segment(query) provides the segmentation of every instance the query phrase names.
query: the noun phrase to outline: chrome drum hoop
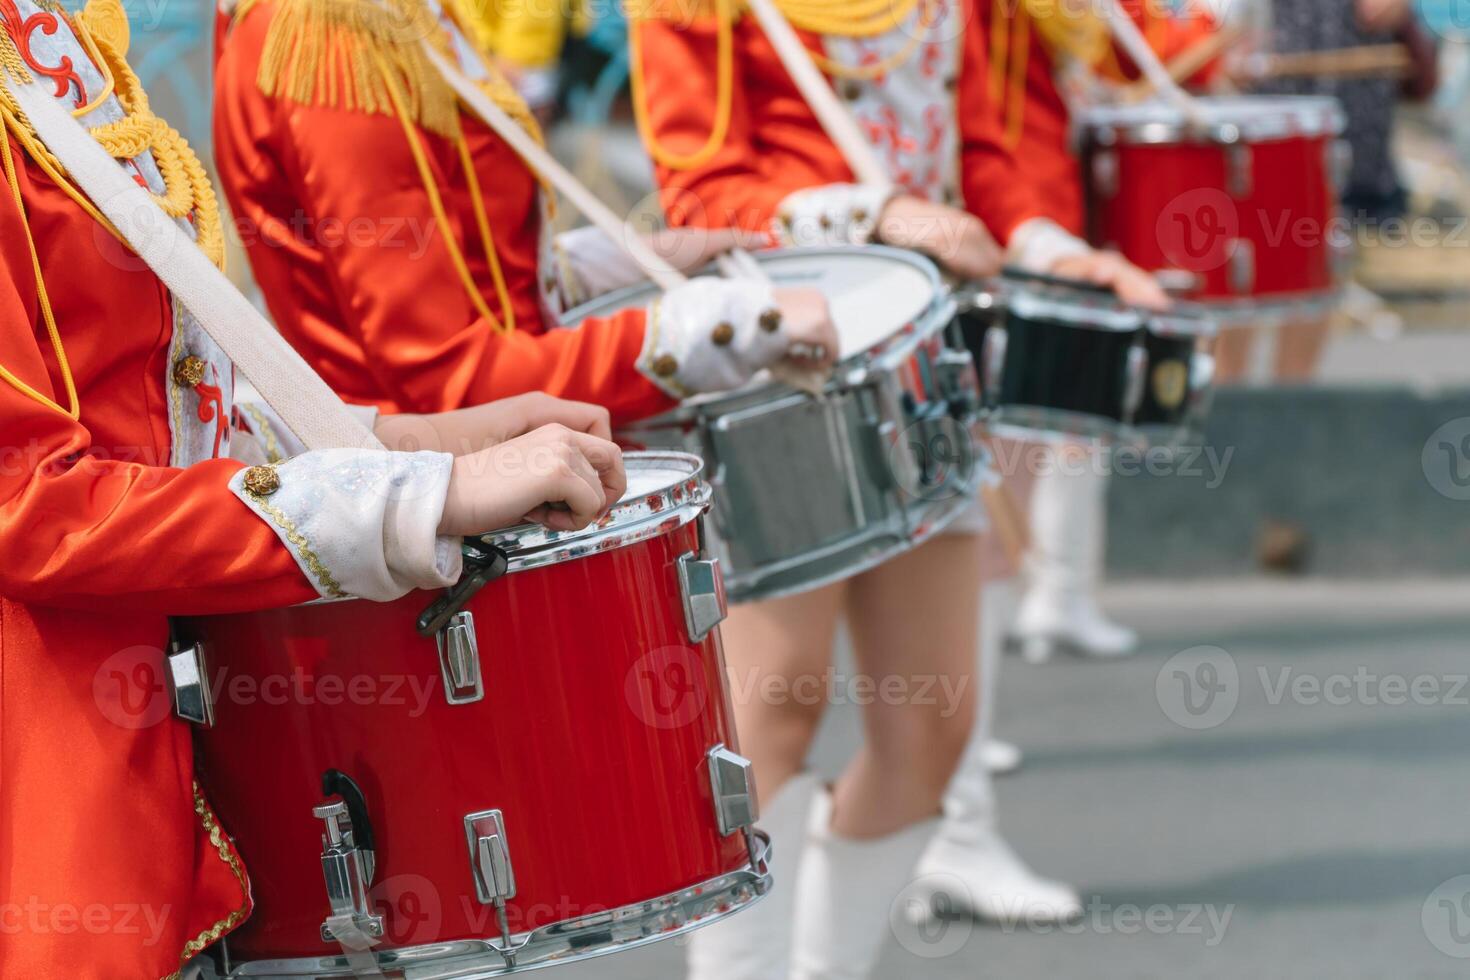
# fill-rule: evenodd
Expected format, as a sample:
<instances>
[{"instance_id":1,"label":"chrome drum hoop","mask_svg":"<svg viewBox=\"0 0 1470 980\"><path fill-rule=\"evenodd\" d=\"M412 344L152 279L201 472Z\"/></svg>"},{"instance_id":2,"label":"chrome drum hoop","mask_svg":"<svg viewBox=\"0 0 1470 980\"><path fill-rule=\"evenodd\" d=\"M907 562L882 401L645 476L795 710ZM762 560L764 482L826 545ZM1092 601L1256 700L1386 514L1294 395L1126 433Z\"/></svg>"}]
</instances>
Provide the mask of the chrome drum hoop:
<instances>
[{"instance_id":1,"label":"chrome drum hoop","mask_svg":"<svg viewBox=\"0 0 1470 980\"><path fill-rule=\"evenodd\" d=\"M679 891L643 902L551 924L515 937L514 968L507 965L506 957L494 942L480 938L382 950L373 956L385 980L483 980L545 967L572 964L681 936L744 910L768 894L773 882L770 867L771 839L758 829L749 833L752 859L748 866ZM223 980L270 978L277 980L347 980L358 976L344 956L327 956L244 962L225 974Z\"/></svg>"}]
</instances>

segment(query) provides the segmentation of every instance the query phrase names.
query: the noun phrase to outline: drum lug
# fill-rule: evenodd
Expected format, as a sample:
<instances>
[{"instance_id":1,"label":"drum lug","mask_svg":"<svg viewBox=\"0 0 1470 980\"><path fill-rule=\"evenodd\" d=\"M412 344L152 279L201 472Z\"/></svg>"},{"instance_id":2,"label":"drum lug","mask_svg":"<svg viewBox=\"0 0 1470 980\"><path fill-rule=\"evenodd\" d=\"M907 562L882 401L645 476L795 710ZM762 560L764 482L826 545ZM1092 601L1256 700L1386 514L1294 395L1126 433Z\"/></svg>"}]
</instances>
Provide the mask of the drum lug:
<instances>
[{"instance_id":1,"label":"drum lug","mask_svg":"<svg viewBox=\"0 0 1470 980\"><path fill-rule=\"evenodd\" d=\"M1231 288L1237 295L1251 295L1254 291L1256 280L1256 268L1254 243L1247 239L1237 238L1232 243L1228 266L1228 270Z\"/></svg>"},{"instance_id":2,"label":"drum lug","mask_svg":"<svg viewBox=\"0 0 1470 980\"><path fill-rule=\"evenodd\" d=\"M485 810L466 815L463 820L469 859L477 898L482 905L494 906L504 947L497 947L510 969L515 967L518 947L513 944L506 903L517 895L517 886L508 843L503 812L499 810Z\"/></svg>"},{"instance_id":3,"label":"drum lug","mask_svg":"<svg viewBox=\"0 0 1470 980\"><path fill-rule=\"evenodd\" d=\"M1001 324L995 324L986 333L983 344L982 389L987 400L992 402L999 397L1002 375L1008 342L1007 328Z\"/></svg>"},{"instance_id":4,"label":"drum lug","mask_svg":"<svg viewBox=\"0 0 1470 980\"><path fill-rule=\"evenodd\" d=\"M1327 141L1325 148L1327 159L1327 172L1332 183L1332 199L1337 200L1345 189L1351 176L1353 161L1353 147L1347 140L1337 139Z\"/></svg>"},{"instance_id":5,"label":"drum lug","mask_svg":"<svg viewBox=\"0 0 1470 980\"><path fill-rule=\"evenodd\" d=\"M695 551L679 556L678 568L687 632L692 643L700 643L726 618L728 609L725 588L718 559L702 559Z\"/></svg>"},{"instance_id":6,"label":"drum lug","mask_svg":"<svg viewBox=\"0 0 1470 980\"><path fill-rule=\"evenodd\" d=\"M447 702L453 706L478 702L484 698L484 687L473 612L459 610L436 635L436 641Z\"/></svg>"},{"instance_id":7,"label":"drum lug","mask_svg":"<svg viewBox=\"0 0 1470 980\"><path fill-rule=\"evenodd\" d=\"M714 795L717 822L721 834L727 837L753 826L760 816L751 762L721 744L711 749L708 754L709 771Z\"/></svg>"},{"instance_id":8,"label":"drum lug","mask_svg":"<svg viewBox=\"0 0 1470 980\"><path fill-rule=\"evenodd\" d=\"M370 888L373 871L373 852L357 846L348 802L332 802L315 807L312 814L325 822L321 862L331 913L321 926L320 934L323 942L336 942L349 951L368 949L384 936L384 918L371 913Z\"/></svg>"},{"instance_id":9,"label":"drum lug","mask_svg":"<svg viewBox=\"0 0 1470 980\"><path fill-rule=\"evenodd\" d=\"M1253 152L1250 144L1237 142L1229 145L1227 150L1228 184L1231 195L1238 200L1248 198L1254 191L1253 168Z\"/></svg>"},{"instance_id":10,"label":"drum lug","mask_svg":"<svg viewBox=\"0 0 1470 980\"><path fill-rule=\"evenodd\" d=\"M1119 162L1117 153L1112 150L1095 150L1092 156L1091 167L1094 190L1103 198L1114 198L1119 190Z\"/></svg>"},{"instance_id":11,"label":"drum lug","mask_svg":"<svg viewBox=\"0 0 1470 980\"><path fill-rule=\"evenodd\" d=\"M167 656L167 677L175 713L178 717L207 729L213 727L215 722L213 694L209 687L204 645L202 642L179 648Z\"/></svg>"},{"instance_id":12,"label":"drum lug","mask_svg":"<svg viewBox=\"0 0 1470 980\"><path fill-rule=\"evenodd\" d=\"M1126 376L1124 394L1124 423L1131 423L1142 402L1147 378L1148 356L1146 349L1136 344L1128 350L1126 366Z\"/></svg>"},{"instance_id":13,"label":"drum lug","mask_svg":"<svg viewBox=\"0 0 1470 980\"><path fill-rule=\"evenodd\" d=\"M1194 352L1191 357L1189 386L1192 398L1210 390L1214 382L1216 363L1214 356L1206 351L1200 350Z\"/></svg>"}]
</instances>

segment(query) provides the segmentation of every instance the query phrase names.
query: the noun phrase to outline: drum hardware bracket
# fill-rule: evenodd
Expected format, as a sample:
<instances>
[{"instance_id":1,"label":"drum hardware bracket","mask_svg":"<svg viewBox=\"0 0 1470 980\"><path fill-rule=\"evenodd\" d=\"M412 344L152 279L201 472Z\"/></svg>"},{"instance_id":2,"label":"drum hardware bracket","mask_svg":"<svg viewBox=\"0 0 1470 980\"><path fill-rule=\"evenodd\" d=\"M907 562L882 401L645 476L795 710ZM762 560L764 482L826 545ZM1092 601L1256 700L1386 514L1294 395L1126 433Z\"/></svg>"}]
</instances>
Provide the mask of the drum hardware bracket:
<instances>
[{"instance_id":1,"label":"drum hardware bracket","mask_svg":"<svg viewBox=\"0 0 1470 980\"><path fill-rule=\"evenodd\" d=\"M751 762L721 744L711 749L707 756L715 803L717 821L721 834L727 837L739 831L751 828L759 818L759 809Z\"/></svg>"},{"instance_id":2,"label":"drum hardware bracket","mask_svg":"<svg viewBox=\"0 0 1470 980\"><path fill-rule=\"evenodd\" d=\"M1236 294L1249 295L1254 291L1256 280L1256 267L1254 243L1247 239L1237 238L1230 243L1229 274L1231 288Z\"/></svg>"},{"instance_id":3,"label":"drum hardware bracket","mask_svg":"<svg viewBox=\"0 0 1470 980\"><path fill-rule=\"evenodd\" d=\"M473 613L461 610L455 613L435 637L447 702L452 705L461 705L479 702L484 698L484 682L479 655L475 623Z\"/></svg>"},{"instance_id":4,"label":"drum hardware bracket","mask_svg":"<svg viewBox=\"0 0 1470 980\"><path fill-rule=\"evenodd\" d=\"M423 638L436 636L477 592L490 582L504 575L508 568L508 557L503 550L475 539L465 539L462 545L465 571L460 580L426 608L421 614L415 626Z\"/></svg>"},{"instance_id":5,"label":"drum hardware bracket","mask_svg":"<svg viewBox=\"0 0 1470 980\"><path fill-rule=\"evenodd\" d=\"M1092 157L1091 166L1095 190L1103 196L1109 198L1115 197L1119 190L1119 162L1117 152L1111 149L1095 149Z\"/></svg>"},{"instance_id":6,"label":"drum hardware bracket","mask_svg":"<svg viewBox=\"0 0 1470 980\"><path fill-rule=\"evenodd\" d=\"M1227 151L1228 167L1228 184L1231 195L1239 201L1250 197L1254 190L1253 168L1254 158L1251 145L1247 143L1230 143Z\"/></svg>"},{"instance_id":7,"label":"drum hardware bracket","mask_svg":"<svg viewBox=\"0 0 1470 980\"><path fill-rule=\"evenodd\" d=\"M204 643L195 643L187 646L176 646L174 652L168 654L166 675L175 713L180 718L205 728L213 728L215 721L213 694L209 685Z\"/></svg>"},{"instance_id":8,"label":"drum hardware bracket","mask_svg":"<svg viewBox=\"0 0 1470 980\"><path fill-rule=\"evenodd\" d=\"M504 947L497 947L508 968L514 968L520 946L513 943L506 903L517 895L517 886L507 838L503 812L499 810L484 810L464 816L464 826L476 896L482 905L494 905Z\"/></svg>"},{"instance_id":9,"label":"drum hardware bracket","mask_svg":"<svg viewBox=\"0 0 1470 980\"><path fill-rule=\"evenodd\" d=\"M324 803L313 809L313 815L325 822L321 862L331 913L320 927L323 942L338 942L349 956L365 951L384 936L384 918L372 913L370 891L375 862L372 849L359 846L348 801Z\"/></svg>"},{"instance_id":10,"label":"drum hardware bracket","mask_svg":"<svg viewBox=\"0 0 1470 980\"><path fill-rule=\"evenodd\" d=\"M1130 424L1142 403L1147 383L1148 354L1146 349L1136 344L1128 350L1126 365L1126 373L1123 405L1125 414L1124 422Z\"/></svg>"},{"instance_id":11,"label":"drum hardware bracket","mask_svg":"<svg viewBox=\"0 0 1470 980\"><path fill-rule=\"evenodd\" d=\"M727 599L718 559L704 559L694 552L688 552L678 557L677 562L687 632L691 643L701 643L728 615Z\"/></svg>"}]
</instances>

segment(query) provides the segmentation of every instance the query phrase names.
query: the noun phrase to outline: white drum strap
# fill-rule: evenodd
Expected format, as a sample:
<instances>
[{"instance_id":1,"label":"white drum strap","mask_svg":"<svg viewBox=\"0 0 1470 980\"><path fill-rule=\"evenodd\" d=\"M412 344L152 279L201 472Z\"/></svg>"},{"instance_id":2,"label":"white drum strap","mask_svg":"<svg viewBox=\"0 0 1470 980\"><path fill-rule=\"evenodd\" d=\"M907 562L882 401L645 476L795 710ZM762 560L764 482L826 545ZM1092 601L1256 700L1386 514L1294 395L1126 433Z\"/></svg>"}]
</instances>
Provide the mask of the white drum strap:
<instances>
[{"instance_id":1,"label":"white drum strap","mask_svg":"<svg viewBox=\"0 0 1470 980\"><path fill-rule=\"evenodd\" d=\"M630 256L653 281L667 292L687 281L686 277L653 251L646 241L616 216L606 204L556 160L544 147L502 109L477 85L425 38L422 42L424 54L468 108L514 150L532 172L545 179L590 221Z\"/></svg>"},{"instance_id":2,"label":"white drum strap","mask_svg":"<svg viewBox=\"0 0 1470 980\"><path fill-rule=\"evenodd\" d=\"M891 188L892 181L886 167L860 129L848 109L841 103L789 22L771 0L745 0L775 50L780 60L822 127L843 156L859 183L877 187Z\"/></svg>"},{"instance_id":3,"label":"white drum strap","mask_svg":"<svg viewBox=\"0 0 1470 980\"><path fill-rule=\"evenodd\" d=\"M348 411L339 398L181 229L157 205L148 191L136 184L110 156L51 94L49 82L22 83L12 79L5 81L41 139L76 182L174 296L188 310L307 449L346 448L383 448L375 436Z\"/></svg>"}]
</instances>

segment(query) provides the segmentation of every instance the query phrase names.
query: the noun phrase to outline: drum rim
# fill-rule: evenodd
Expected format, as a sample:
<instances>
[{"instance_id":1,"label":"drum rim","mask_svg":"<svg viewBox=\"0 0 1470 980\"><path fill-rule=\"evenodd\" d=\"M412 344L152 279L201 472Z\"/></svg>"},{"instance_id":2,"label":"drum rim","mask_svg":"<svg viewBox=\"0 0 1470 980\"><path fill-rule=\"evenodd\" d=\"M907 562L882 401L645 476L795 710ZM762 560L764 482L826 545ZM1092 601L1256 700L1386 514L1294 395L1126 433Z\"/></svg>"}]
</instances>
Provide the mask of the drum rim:
<instances>
[{"instance_id":1,"label":"drum rim","mask_svg":"<svg viewBox=\"0 0 1470 980\"><path fill-rule=\"evenodd\" d=\"M480 542L504 550L508 558L507 574L578 560L596 554L626 547L663 535L696 519L709 505L713 492L702 479L705 461L695 454L673 450L639 450L623 453L625 467L631 462L683 464L689 471L665 486L644 494L635 502L621 501L601 520L579 531L563 532L530 523L496 530L476 537ZM608 523L610 519L621 514L625 518Z\"/></svg>"},{"instance_id":2,"label":"drum rim","mask_svg":"<svg viewBox=\"0 0 1470 980\"><path fill-rule=\"evenodd\" d=\"M1345 132L1347 119L1342 103L1332 95L1259 95L1255 96L1205 96L1197 100L1211 107L1253 106L1258 110L1223 119L1212 119L1203 127L1190 124L1172 105L1155 101L1130 105L1093 106L1083 111L1082 125L1090 141L1100 147L1120 145L1170 145L1208 143L1226 144L1263 142L1298 137L1340 136ZM1259 112L1261 105L1277 104L1271 109Z\"/></svg>"},{"instance_id":3,"label":"drum rim","mask_svg":"<svg viewBox=\"0 0 1470 980\"><path fill-rule=\"evenodd\" d=\"M843 377L870 367L911 336L926 337L942 330L952 316L953 302L937 264L927 257L911 250L874 244L779 247L756 250L751 253L757 261L787 255L811 258L846 256L880 256L904 264L922 273L932 288L931 300L919 315L872 345L837 362L827 389L848 387ZM754 394L793 389L769 376L759 376L743 386L688 401L667 411L626 425L623 429L632 430L650 425L660 427L672 421L694 418L702 414L720 414L722 406L747 399ZM601 295L566 312L562 318L564 327L573 328L588 317L598 315L606 308L626 309L625 301L657 290L649 282L643 282ZM698 271L697 275L717 273L715 265L711 264Z\"/></svg>"},{"instance_id":4,"label":"drum rim","mask_svg":"<svg viewBox=\"0 0 1470 980\"><path fill-rule=\"evenodd\" d=\"M504 956L492 940L482 938L454 940L387 949L372 954L379 967L389 971L440 966L450 972L434 972L446 980L479 980L541 968L581 963L605 955L646 946L687 933L735 914L769 894L772 883L769 836L758 830L748 830L751 854L746 865L702 882L640 902L549 924L528 933L517 933L516 967L506 968ZM244 961L224 976L223 980L250 978L350 978L357 975L345 956L329 955ZM629 937L581 952L573 952L582 938L608 935L615 928Z\"/></svg>"}]
</instances>

